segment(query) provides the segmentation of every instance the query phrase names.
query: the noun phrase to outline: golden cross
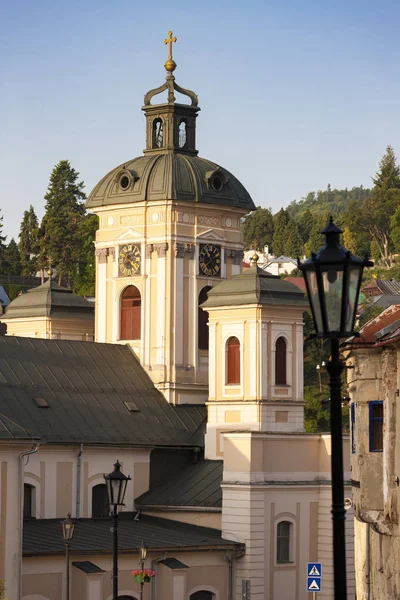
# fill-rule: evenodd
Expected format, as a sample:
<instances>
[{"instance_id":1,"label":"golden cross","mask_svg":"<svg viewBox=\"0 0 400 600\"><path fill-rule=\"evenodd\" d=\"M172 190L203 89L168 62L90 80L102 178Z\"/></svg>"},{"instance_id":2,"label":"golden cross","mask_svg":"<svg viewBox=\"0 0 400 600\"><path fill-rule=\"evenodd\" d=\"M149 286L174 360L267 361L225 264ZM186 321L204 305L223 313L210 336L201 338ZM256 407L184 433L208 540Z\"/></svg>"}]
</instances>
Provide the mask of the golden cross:
<instances>
[{"instance_id":1,"label":"golden cross","mask_svg":"<svg viewBox=\"0 0 400 600\"><path fill-rule=\"evenodd\" d=\"M173 34L172 31L169 31L168 34L168 38L164 40L164 44L168 44L169 48L168 49L168 59L171 60L172 60L172 43L176 42L177 40L177 38L176 37L172 37Z\"/></svg>"}]
</instances>

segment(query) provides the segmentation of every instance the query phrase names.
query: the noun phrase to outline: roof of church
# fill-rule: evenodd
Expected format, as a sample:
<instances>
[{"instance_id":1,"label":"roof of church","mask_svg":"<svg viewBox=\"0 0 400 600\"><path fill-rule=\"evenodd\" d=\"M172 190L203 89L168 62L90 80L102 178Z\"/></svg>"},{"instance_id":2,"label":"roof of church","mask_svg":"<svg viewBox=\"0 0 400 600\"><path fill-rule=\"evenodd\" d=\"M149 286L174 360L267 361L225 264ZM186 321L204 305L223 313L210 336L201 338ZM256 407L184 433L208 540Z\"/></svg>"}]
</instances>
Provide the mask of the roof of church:
<instances>
[{"instance_id":1,"label":"roof of church","mask_svg":"<svg viewBox=\"0 0 400 600\"><path fill-rule=\"evenodd\" d=\"M128 345L58 340L46 340L5 336L0 338L0 440L38 437L44 443L74 443L145 446L203 446L206 411L204 406L193 405L171 406L155 386Z\"/></svg>"},{"instance_id":2,"label":"roof of church","mask_svg":"<svg viewBox=\"0 0 400 600\"><path fill-rule=\"evenodd\" d=\"M303 292L295 285L286 280L271 274L258 267L256 263L252 262L250 268L245 270L240 275L235 275L230 279L225 280L208 291L208 298L202 306L207 309L212 307L251 304L268 304L291 305L295 304L305 308L308 304Z\"/></svg>"},{"instance_id":3,"label":"roof of church","mask_svg":"<svg viewBox=\"0 0 400 600\"><path fill-rule=\"evenodd\" d=\"M172 477L169 481L139 496L135 501L135 505L142 510L165 507L172 509L178 507L209 507L220 508L222 505L222 491L221 486L223 471L223 460L202 460L196 464L191 465L179 473L176 477Z\"/></svg>"},{"instance_id":4,"label":"roof of church","mask_svg":"<svg viewBox=\"0 0 400 600\"><path fill-rule=\"evenodd\" d=\"M60 286L53 280L50 277L46 282L39 286L31 289L15 298L7 307L3 319L50 316L71 316L71 312L75 316L94 318L94 306L81 296L73 293L72 290Z\"/></svg>"},{"instance_id":5,"label":"roof of church","mask_svg":"<svg viewBox=\"0 0 400 600\"><path fill-rule=\"evenodd\" d=\"M188 155L175 151L168 153L152 154L135 158L113 169L95 186L88 198L87 207L91 209L98 207L116 204L121 205L145 201L160 200L173 200L204 203L209 204L234 206L249 211L256 209L254 203L247 191L237 178L225 169L213 162L196 156ZM128 189L121 188L118 175L121 171L130 173L132 184ZM223 189L216 189L212 184L214 175L218 175L223 182Z\"/></svg>"},{"instance_id":6,"label":"roof of church","mask_svg":"<svg viewBox=\"0 0 400 600\"><path fill-rule=\"evenodd\" d=\"M219 530L141 514L137 520L134 519L136 513L127 513L123 512L119 514L118 525L118 548L121 553L137 553L144 539L148 551L163 551L168 550L175 551L192 549L192 550L217 548L222 550L236 547L242 545L235 542L223 539ZM65 555L65 545L60 530L60 519L32 519L24 521L23 534L23 556L30 556L56 554ZM110 533L110 519L85 519L77 520L74 532L74 536L70 546L71 555L83 554L112 553L112 533Z\"/></svg>"}]
</instances>

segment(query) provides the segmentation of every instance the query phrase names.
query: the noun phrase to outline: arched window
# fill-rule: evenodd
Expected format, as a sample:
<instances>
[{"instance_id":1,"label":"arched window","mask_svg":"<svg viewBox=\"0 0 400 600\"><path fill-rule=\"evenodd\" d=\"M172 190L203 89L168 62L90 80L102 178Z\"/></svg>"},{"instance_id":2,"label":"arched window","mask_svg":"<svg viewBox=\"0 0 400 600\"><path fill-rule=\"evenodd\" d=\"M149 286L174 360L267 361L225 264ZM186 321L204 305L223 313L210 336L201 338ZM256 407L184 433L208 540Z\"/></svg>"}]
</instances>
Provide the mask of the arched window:
<instances>
[{"instance_id":1,"label":"arched window","mask_svg":"<svg viewBox=\"0 0 400 600\"><path fill-rule=\"evenodd\" d=\"M107 493L106 484L99 484L92 487L92 518L99 518L108 517L109 515L108 497Z\"/></svg>"},{"instance_id":2,"label":"arched window","mask_svg":"<svg viewBox=\"0 0 400 600\"><path fill-rule=\"evenodd\" d=\"M185 120L182 120L179 125L178 135L179 137L179 148L183 148L186 146L187 136L187 125Z\"/></svg>"},{"instance_id":3,"label":"arched window","mask_svg":"<svg viewBox=\"0 0 400 600\"><path fill-rule=\"evenodd\" d=\"M276 562L279 563L286 563L293 562L291 554L292 550L292 532L293 526L291 522L287 521L282 521L277 524L277 542L276 549L277 547Z\"/></svg>"},{"instance_id":4,"label":"arched window","mask_svg":"<svg viewBox=\"0 0 400 600\"><path fill-rule=\"evenodd\" d=\"M34 486L26 483L24 485L24 493L23 514L23 518L26 519L31 518L35 518L35 514L36 510L35 506L36 494L35 495L36 490Z\"/></svg>"},{"instance_id":5,"label":"arched window","mask_svg":"<svg viewBox=\"0 0 400 600\"><path fill-rule=\"evenodd\" d=\"M207 300L207 296L208 292L212 289L211 286L206 286L199 292L198 305L198 349L203 350L209 350L209 331L208 324L209 316L207 311L201 308L201 304Z\"/></svg>"},{"instance_id":6,"label":"arched window","mask_svg":"<svg viewBox=\"0 0 400 600\"><path fill-rule=\"evenodd\" d=\"M163 146L163 124L161 119L159 118L158 118L153 121L153 136L152 134L153 142L152 147L155 148L162 148Z\"/></svg>"},{"instance_id":7,"label":"arched window","mask_svg":"<svg viewBox=\"0 0 400 600\"><path fill-rule=\"evenodd\" d=\"M136 340L141 338L141 298L140 291L134 286L128 286L123 292L121 300L121 332L120 339L125 340Z\"/></svg>"},{"instance_id":8,"label":"arched window","mask_svg":"<svg viewBox=\"0 0 400 600\"><path fill-rule=\"evenodd\" d=\"M232 337L227 340L226 346L226 384L240 384L240 343L237 337Z\"/></svg>"},{"instance_id":9,"label":"arched window","mask_svg":"<svg viewBox=\"0 0 400 600\"><path fill-rule=\"evenodd\" d=\"M284 337L279 337L276 342L275 363L275 385L286 385L286 364L287 360L286 355L286 341Z\"/></svg>"},{"instance_id":10,"label":"arched window","mask_svg":"<svg viewBox=\"0 0 400 600\"><path fill-rule=\"evenodd\" d=\"M215 598L215 594L209 591L204 590L200 590L190 595L190 600L212 600Z\"/></svg>"}]
</instances>

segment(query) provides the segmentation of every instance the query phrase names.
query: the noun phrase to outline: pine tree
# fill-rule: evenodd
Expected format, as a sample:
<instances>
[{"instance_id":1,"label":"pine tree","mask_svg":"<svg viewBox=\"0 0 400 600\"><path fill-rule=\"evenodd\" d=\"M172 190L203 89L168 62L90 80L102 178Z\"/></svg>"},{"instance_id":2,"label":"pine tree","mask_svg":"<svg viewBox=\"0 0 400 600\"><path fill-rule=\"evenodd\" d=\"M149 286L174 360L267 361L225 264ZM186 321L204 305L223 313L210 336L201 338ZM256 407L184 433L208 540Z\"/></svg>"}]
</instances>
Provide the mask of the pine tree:
<instances>
[{"instance_id":1,"label":"pine tree","mask_svg":"<svg viewBox=\"0 0 400 600\"><path fill-rule=\"evenodd\" d=\"M303 244L302 237L301 237L297 223L292 219L290 219L285 229L285 238L284 253L286 256L294 258L302 256Z\"/></svg>"},{"instance_id":2,"label":"pine tree","mask_svg":"<svg viewBox=\"0 0 400 600\"><path fill-rule=\"evenodd\" d=\"M302 238L303 244L305 244L309 239L314 220L313 215L308 208L301 216L298 222L299 232Z\"/></svg>"},{"instance_id":3,"label":"pine tree","mask_svg":"<svg viewBox=\"0 0 400 600\"><path fill-rule=\"evenodd\" d=\"M9 243L5 249L5 273L12 275L20 275L22 270L19 249L17 243L12 237Z\"/></svg>"},{"instance_id":4,"label":"pine tree","mask_svg":"<svg viewBox=\"0 0 400 600\"><path fill-rule=\"evenodd\" d=\"M282 208L281 208L279 212L274 215L274 229L273 242L272 244L273 248L273 252L275 256L279 256L284 255L285 251L285 231L290 219L288 211Z\"/></svg>"},{"instance_id":5,"label":"pine tree","mask_svg":"<svg viewBox=\"0 0 400 600\"><path fill-rule=\"evenodd\" d=\"M90 296L95 296L95 248L94 243L99 223L97 215L89 214L84 216L80 223L77 233L77 247L78 253L76 257L75 270L73 278L74 282L74 292L81 295Z\"/></svg>"},{"instance_id":6,"label":"pine tree","mask_svg":"<svg viewBox=\"0 0 400 600\"><path fill-rule=\"evenodd\" d=\"M45 212L40 229L40 261L42 269L46 264L50 264L57 269L59 284L64 277L69 285L76 261L78 238L77 233L85 210L83 201L86 197L83 191L84 183L78 181L79 174L71 166L68 160L61 160L53 169L45 198L46 202Z\"/></svg>"},{"instance_id":7,"label":"pine tree","mask_svg":"<svg viewBox=\"0 0 400 600\"><path fill-rule=\"evenodd\" d=\"M5 253L6 251L6 247L5 242L6 238L7 237L2 235L3 225L3 216L1 213L1 208L0 211L0 271L1 273L5 273L6 261Z\"/></svg>"},{"instance_id":8,"label":"pine tree","mask_svg":"<svg viewBox=\"0 0 400 600\"><path fill-rule=\"evenodd\" d=\"M243 238L247 249L252 249L262 251L266 245L271 245L273 236L273 217L270 209L257 207L257 209L248 215L246 217L242 225Z\"/></svg>"},{"instance_id":9,"label":"pine tree","mask_svg":"<svg viewBox=\"0 0 400 600\"><path fill-rule=\"evenodd\" d=\"M314 218L314 220L309 239L305 245L304 248L305 255L308 257L313 253L317 252L321 247L324 243L324 238L321 232L327 224L328 219L324 216L319 215L319 216Z\"/></svg>"},{"instance_id":10,"label":"pine tree","mask_svg":"<svg viewBox=\"0 0 400 600\"><path fill-rule=\"evenodd\" d=\"M19 250L21 259L22 273L24 275L34 275L38 269L39 239L39 225L38 220L32 205L31 204L29 210L24 211L23 219L21 223L19 237Z\"/></svg>"}]
</instances>

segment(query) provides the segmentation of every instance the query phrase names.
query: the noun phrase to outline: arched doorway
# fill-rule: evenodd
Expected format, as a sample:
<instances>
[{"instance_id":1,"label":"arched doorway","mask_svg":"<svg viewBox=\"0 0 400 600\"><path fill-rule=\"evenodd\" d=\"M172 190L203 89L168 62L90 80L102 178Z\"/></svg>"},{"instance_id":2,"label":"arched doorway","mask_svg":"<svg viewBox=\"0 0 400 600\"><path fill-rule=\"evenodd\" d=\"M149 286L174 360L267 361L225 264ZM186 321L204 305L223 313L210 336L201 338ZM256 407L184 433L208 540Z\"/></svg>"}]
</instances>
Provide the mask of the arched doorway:
<instances>
[{"instance_id":1,"label":"arched doorway","mask_svg":"<svg viewBox=\"0 0 400 600\"><path fill-rule=\"evenodd\" d=\"M190 600L211 600L215 599L215 594L209 591L204 590L200 590L190 595Z\"/></svg>"},{"instance_id":2,"label":"arched doorway","mask_svg":"<svg viewBox=\"0 0 400 600\"><path fill-rule=\"evenodd\" d=\"M141 338L141 297L140 292L137 287L130 285L123 292L121 299L121 319L120 340L137 340Z\"/></svg>"}]
</instances>

